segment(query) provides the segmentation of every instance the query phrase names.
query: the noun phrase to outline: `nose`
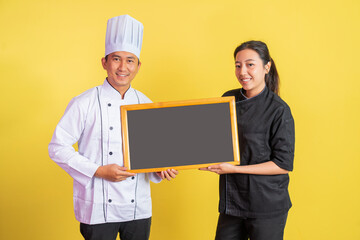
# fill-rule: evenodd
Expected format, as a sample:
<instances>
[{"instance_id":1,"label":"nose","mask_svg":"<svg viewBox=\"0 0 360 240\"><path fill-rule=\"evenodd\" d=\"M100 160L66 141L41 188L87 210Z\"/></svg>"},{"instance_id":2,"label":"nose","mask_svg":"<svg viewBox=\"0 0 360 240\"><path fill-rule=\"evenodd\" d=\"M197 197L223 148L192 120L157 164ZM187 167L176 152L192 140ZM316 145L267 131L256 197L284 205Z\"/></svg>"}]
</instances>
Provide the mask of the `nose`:
<instances>
[{"instance_id":1,"label":"nose","mask_svg":"<svg viewBox=\"0 0 360 240\"><path fill-rule=\"evenodd\" d=\"M120 62L118 66L118 70L122 71L125 70L126 66L126 62L124 61L120 61Z\"/></svg>"},{"instance_id":2,"label":"nose","mask_svg":"<svg viewBox=\"0 0 360 240\"><path fill-rule=\"evenodd\" d=\"M240 76L241 75L247 74L246 73L246 67L245 66L241 66L239 69Z\"/></svg>"},{"instance_id":3,"label":"nose","mask_svg":"<svg viewBox=\"0 0 360 240\"><path fill-rule=\"evenodd\" d=\"M243 66L239 66L236 68L236 72L238 76L242 76L242 75L246 74L246 68Z\"/></svg>"}]
</instances>

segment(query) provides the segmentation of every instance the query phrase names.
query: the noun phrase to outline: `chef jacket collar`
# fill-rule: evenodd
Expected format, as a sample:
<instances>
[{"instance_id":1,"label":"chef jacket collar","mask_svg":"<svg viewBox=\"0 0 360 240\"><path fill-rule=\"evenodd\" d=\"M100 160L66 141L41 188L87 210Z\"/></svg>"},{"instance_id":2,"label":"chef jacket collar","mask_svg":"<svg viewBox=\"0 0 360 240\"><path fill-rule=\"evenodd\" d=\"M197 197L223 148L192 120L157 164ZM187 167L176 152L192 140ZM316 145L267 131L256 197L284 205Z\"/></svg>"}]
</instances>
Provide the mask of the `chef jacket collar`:
<instances>
[{"instance_id":1,"label":"chef jacket collar","mask_svg":"<svg viewBox=\"0 0 360 240\"><path fill-rule=\"evenodd\" d=\"M125 92L125 96L124 99L122 99L122 95L113 87L111 86L107 80L108 79L105 79L103 85L104 92L103 95L106 98L108 98L112 100L123 100L126 98L128 98L134 91L132 87L130 86L128 90Z\"/></svg>"},{"instance_id":2,"label":"chef jacket collar","mask_svg":"<svg viewBox=\"0 0 360 240\"><path fill-rule=\"evenodd\" d=\"M247 101L251 99L255 99L259 96L260 96L265 92L267 91L267 86L265 85L264 89L258 94L255 96L250 98L246 97L246 89L245 91L242 87L240 90L240 101Z\"/></svg>"}]
</instances>

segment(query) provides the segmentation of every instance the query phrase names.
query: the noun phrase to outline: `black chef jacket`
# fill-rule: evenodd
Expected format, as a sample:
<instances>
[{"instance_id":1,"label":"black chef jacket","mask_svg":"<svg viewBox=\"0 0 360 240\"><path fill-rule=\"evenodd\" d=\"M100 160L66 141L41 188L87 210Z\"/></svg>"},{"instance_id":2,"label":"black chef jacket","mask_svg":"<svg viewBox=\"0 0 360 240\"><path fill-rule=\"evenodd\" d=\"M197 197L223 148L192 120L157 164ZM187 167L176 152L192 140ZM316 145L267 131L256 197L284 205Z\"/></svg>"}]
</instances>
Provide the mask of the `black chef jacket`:
<instances>
[{"instance_id":1,"label":"black chef jacket","mask_svg":"<svg viewBox=\"0 0 360 240\"><path fill-rule=\"evenodd\" d=\"M235 89L227 92L222 96L235 96L238 128L240 155L240 165L247 165L263 163L268 161L272 161L281 168L289 171L293 171L294 145L294 121L290 109L286 103L278 96L266 87L258 96L247 99L240 93L241 89ZM228 174L224 174L220 176L220 193L219 212L234 216L250 218L267 218L274 217L287 212L292 205L290 199L288 191L289 178L288 174L272 175Z\"/></svg>"}]
</instances>

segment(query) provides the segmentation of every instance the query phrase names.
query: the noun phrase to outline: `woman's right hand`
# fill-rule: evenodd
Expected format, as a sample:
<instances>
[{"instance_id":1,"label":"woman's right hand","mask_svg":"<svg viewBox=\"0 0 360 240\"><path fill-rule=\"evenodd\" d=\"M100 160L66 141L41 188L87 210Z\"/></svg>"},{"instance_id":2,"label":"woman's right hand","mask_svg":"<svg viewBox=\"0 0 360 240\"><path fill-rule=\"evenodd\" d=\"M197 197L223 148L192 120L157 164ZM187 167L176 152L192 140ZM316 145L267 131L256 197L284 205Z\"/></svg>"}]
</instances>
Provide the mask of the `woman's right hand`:
<instances>
[{"instance_id":1,"label":"woman's right hand","mask_svg":"<svg viewBox=\"0 0 360 240\"><path fill-rule=\"evenodd\" d=\"M236 173L237 167L231 164L227 163L220 163L222 164L212 165L210 166L205 168L201 168L198 170L204 170L216 173L220 175L221 174Z\"/></svg>"}]
</instances>

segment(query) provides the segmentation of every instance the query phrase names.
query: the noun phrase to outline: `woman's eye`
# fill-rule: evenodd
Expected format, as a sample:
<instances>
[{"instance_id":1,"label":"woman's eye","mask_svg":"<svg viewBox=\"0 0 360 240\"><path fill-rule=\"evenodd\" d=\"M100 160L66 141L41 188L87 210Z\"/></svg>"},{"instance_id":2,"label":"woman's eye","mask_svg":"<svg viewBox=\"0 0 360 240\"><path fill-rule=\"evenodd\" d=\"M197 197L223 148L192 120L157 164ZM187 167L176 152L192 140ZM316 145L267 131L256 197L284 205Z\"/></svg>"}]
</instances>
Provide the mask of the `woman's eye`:
<instances>
[{"instance_id":1,"label":"woman's eye","mask_svg":"<svg viewBox=\"0 0 360 240\"><path fill-rule=\"evenodd\" d=\"M251 67L255 65L251 63L249 63L249 64L247 65Z\"/></svg>"},{"instance_id":2,"label":"woman's eye","mask_svg":"<svg viewBox=\"0 0 360 240\"><path fill-rule=\"evenodd\" d=\"M235 65L235 68L240 68L242 66L238 65Z\"/></svg>"}]
</instances>

